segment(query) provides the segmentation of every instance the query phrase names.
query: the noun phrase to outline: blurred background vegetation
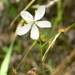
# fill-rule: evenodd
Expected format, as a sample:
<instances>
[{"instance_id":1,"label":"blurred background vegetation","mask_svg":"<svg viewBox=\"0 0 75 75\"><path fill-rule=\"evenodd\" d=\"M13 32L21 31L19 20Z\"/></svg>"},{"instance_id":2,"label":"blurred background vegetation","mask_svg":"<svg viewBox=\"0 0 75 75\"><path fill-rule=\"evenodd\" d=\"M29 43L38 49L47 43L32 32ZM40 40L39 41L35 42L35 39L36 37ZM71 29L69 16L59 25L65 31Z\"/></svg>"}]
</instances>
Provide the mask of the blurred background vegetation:
<instances>
[{"instance_id":1,"label":"blurred background vegetation","mask_svg":"<svg viewBox=\"0 0 75 75\"><path fill-rule=\"evenodd\" d=\"M21 19L21 17L18 18L13 25L13 26L10 27L11 22L12 22L17 15L24 9L31 0L0 0L0 64L1 64L4 58L6 53L8 52L8 48L11 42L12 38L13 37L18 24ZM57 0L57 2L55 2L51 5L46 8L46 12L42 20L47 20L51 22L52 26L52 28L48 29L40 29L42 36L40 37L41 41L41 44L45 43L45 42L56 34L60 28L65 28L69 26L74 23L75 23L75 0ZM45 65L45 70L49 70L44 73L45 75L49 75L53 73L57 68L59 65L63 65L61 63L65 61L68 56L70 57L67 59L70 59L71 54L75 49L75 27L74 27L67 32L60 35L56 41L54 45L50 50L47 55ZM29 70L35 67L37 67L36 74L39 75L43 75L42 69L41 56L41 52L40 41L38 41L38 42L33 48L21 65L18 70L18 75L23 75L27 74ZM20 37L21 36L18 36L15 42L13 49L12 54L10 58L9 68L8 75L11 75L11 69L13 65L14 69L19 63L23 57L24 56L31 45L33 41L29 36L29 33L25 35ZM54 0L35 0L35 2L26 10L28 11L32 14L34 15L35 10L41 5L49 5L50 2ZM65 66L65 68L62 73L63 74L56 74L59 75L75 75L75 60L74 60L67 66ZM48 46L45 46L43 49L43 55L46 50ZM72 58L75 59L75 56ZM61 66L61 68L60 71L62 68ZM67 60L66 62L68 62ZM34 75L33 73L32 75Z\"/></svg>"}]
</instances>

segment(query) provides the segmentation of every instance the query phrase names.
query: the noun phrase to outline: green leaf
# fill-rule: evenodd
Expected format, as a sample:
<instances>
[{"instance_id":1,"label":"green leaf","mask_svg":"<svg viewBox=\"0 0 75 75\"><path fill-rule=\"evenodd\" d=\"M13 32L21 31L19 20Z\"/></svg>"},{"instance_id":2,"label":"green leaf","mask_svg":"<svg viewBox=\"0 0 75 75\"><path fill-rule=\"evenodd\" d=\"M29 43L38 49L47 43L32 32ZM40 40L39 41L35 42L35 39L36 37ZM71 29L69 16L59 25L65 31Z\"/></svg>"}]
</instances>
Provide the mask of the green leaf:
<instances>
[{"instance_id":1,"label":"green leaf","mask_svg":"<svg viewBox=\"0 0 75 75\"><path fill-rule=\"evenodd\" d=\"M11 55L14 42L14 40L10 45L9 49L7 53L8 54L6 54L1 66L1 69L0 72L1 70L0 75L7 75L8 68L10 57Z\"/></svg>"}]
</instances>

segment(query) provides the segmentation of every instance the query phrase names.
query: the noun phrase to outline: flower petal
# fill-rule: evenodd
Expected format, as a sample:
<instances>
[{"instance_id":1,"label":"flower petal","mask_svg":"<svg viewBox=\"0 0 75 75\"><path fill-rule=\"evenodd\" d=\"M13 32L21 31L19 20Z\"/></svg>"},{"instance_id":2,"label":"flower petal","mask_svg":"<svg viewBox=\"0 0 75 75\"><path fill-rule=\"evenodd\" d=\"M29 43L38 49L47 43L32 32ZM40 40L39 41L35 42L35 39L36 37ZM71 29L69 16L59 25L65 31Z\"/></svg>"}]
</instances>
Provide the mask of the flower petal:
<instances>
[{"instance_id":1,"label":"flower petal","mask_svg":"<svg viewBox=\"0 0 75 75\"><path fill-rule=\"evenodd\" d=\"M35 40L37 40L39 37L39 31L36 25L33 25L31 31L30 37Z\"/></svg>"},{"instance_id":2,"label":"flower petal","mask_svg":"<svg viewBox=\"0 0 75 75\"><path fill-rule=\"evenodd\" d=\"M33 21L33 17L30 13L26 11L22 11L20 14L23 19L27 21Z\"/></svg>"},{"instance_id":3,"label":"flower petal","mask_svg":"<svg viewBox=\"0 0 75 75\"><path fill-rule=\"evenodd\" d=\"M45 6L40 6L40 7L37 11L35 15L34 21L35 19L35 21L40 19L44 16L45 12Z\"/></svg>"},{"instance_id":4,"label":"flower petal","mask_svg":"<svg viewBox=\"0 0 75 75\"><path fill-rule=\"evenodd\" d=\"M35 23L38 25L36 26L39 26L41 28L50 28L51 27L51 23L48 21L39 21Z\"/></svg>"},{"instance_id":5,"label":"flower petal","mask_svg":"<svg viewBox=\"0 0 75 75\"><path fill-rule=\"evenodd\" d=\"M18 30L17 34L21 36L22 35L26 34L30 29L31 28L31 24L28 24L22 27Z\"/></svg>"}]
</instances>

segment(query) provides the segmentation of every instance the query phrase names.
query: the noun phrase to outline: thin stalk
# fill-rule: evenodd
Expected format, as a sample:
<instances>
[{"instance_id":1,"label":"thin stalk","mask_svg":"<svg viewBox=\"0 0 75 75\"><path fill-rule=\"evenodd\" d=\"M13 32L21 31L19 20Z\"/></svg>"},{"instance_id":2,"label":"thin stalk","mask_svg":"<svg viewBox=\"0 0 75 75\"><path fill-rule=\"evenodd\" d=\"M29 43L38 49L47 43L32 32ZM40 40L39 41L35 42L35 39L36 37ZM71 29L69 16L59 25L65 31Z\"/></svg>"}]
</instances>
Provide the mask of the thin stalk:
<instances>
[{"instance_id":1,"label":"thin stalk","mask_svg":"<svg viewBox=\"0 0 75 75\"><path fill-rule=\"evenodd\" d=\"M16 70L17 70L24 60L31 50L36 43L36 41L34 41L34 42L31 47L30 47L28 51L19 64L16 68Z\"/></svg>"},{"instance_id":2,"label":"thin stalk","mask_svg":"<svg viewBox=\"0 0 75 75\"><path fill-rule=\"evenodd\" d=\"M71 24L73 25L68 26L65 30L65 32L66 32L72 28L75 27L75 23Z\"/></svg>"},{"instance_id":3,"label":"thin stalk","mask_svg":"<svg viewBox=\"0 0 75 75\"><path fill-rule=\"evenodd\" d=\"M75 27L75 23L69 26L65 29L60 29L58 33L54 38L55 39L51 38L53 39L46 51L44 55L43 56L42 61L44 61L44 59L50 48L51 48L58 37L62 32L66 32L72 28ZM46 42L43 46L46 44L47 44ZM46 41L49 42L49 41L50 40Z\"/></svg>"},{"instance_id":4,"label":"thin stalk","mask_svg":"<svg viewBox=\"0 0 75 75\"><path fill-rule=\"evenodd\" d=\"M54 38L48 47L45 53L42 58L42 61L44 61L45 57L49 50L53 45L56 40L61 33L60 31Z\"/></svg>"},{"instance_id":5,"label":"thin stalk","mask_svg":"<svg viewBox=\"0 0 75 75\"><path fill-rule=\"evenodd\" d=\"M51 32L50 33L51 38L53 34L56 28L56 27L58 24L59 22L61 25L62 19L62 15L63 11L61 7L62 7L62 1L60 0L58 0L57 5L57 17L52 28Z\"/></svg>"}]
</instances>

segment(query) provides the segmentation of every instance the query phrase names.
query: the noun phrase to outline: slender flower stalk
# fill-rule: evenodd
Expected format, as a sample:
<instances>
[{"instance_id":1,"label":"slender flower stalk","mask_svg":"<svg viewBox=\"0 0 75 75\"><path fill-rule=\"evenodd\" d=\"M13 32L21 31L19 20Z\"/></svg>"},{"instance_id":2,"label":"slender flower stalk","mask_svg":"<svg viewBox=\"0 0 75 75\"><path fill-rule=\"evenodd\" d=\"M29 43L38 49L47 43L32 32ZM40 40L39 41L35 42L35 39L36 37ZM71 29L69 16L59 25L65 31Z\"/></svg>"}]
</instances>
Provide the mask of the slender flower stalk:
<instances>
[{"instance_id":1,"label":"slender flower stalk","mask_svg":"<svg viewBox=\"0 0 75 75\"><path fill-rule=\"evenodd\" d=\"M15 71L17 70L24 60L31 50L36 43L38 41L34 41L33 43L26 54L23 58L19 64L16 68Z\"/></svg>"},{"instance_id":2,"label":"slender flower stalk","mask_svg":"<svg viewBox=\"0 0 75 75\"><path fill-rule=\"evenodd\" d=\"M26 24L27 25L22 26L18 31L17 34L21 36L22 35L26 34L29 30L31 30L30 37L35 40L37 40L39 37L39 32L38 27L43 28L50 28L51 27L51 23L48 21L37 21L39 20L44 16L45 12L45 6L41 5L43 6L40 6L35 15L33 19L33 16L27 11L23 11L20 13L21 17L25 20Z\"/></svg>"},{"instance_id":3,"label":"slender flower stalk","mask_svg":"<svg viewBox=\"0 0 75 75\"><path fill-rule=\"evenodd\" d=\"M46 60L45 59L45 57L49 50L54 44L59 35L63 32L65 31L62 29L61 28L57 34L56 34L54 38L49 45L47 49L42 58L42 61Z\"/></svg>"}]
</instances>

